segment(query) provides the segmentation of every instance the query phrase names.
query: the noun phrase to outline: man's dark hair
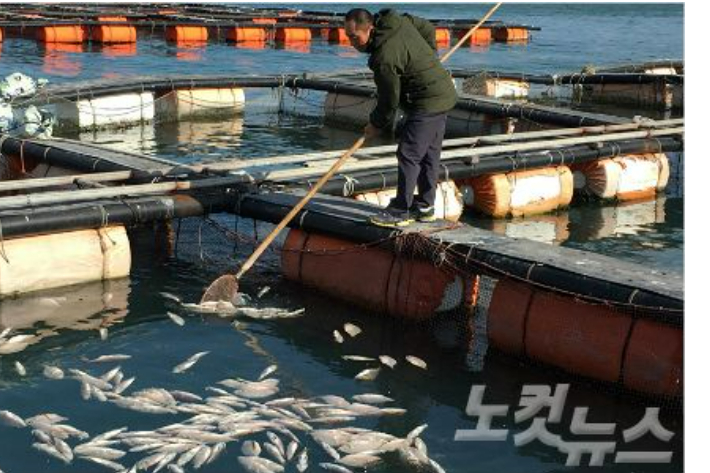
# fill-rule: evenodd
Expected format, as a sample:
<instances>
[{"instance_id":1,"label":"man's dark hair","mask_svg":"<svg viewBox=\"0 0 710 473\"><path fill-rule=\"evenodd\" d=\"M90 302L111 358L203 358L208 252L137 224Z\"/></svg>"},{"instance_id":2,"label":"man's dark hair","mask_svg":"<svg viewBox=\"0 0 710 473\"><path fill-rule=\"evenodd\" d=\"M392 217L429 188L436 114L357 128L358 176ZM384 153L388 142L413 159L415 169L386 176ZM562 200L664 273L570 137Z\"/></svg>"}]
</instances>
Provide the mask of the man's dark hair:
<instances>
[{"instance_id":1,"label":"man's dark hair","mask_svg":"<svg viewBox=\"0 0 710 473\"><path fill-rule=\"evenodd\" d=\"M365 26L373 24L374 20L373 16L368 10L360 8L355 8L347 12L345 16L345 21L353 21L358 27Z\"/></svg>"}]
</instances>

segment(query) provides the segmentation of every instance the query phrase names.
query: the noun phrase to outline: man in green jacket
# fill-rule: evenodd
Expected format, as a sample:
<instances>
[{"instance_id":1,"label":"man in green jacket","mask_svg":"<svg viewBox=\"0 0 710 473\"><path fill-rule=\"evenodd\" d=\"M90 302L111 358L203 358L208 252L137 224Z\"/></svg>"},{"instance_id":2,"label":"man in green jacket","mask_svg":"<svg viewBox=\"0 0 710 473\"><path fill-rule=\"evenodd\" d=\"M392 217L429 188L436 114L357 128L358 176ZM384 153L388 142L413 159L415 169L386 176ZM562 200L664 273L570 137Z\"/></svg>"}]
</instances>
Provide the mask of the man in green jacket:
<instances>
[{"instance_id":1,"label":"man in green jacket","mask_svg":"<svg viewBox=\"0 0 710 473\"><path fill-rule=\"evenodd\" d=\"M457 99L456 91L449 73L441 65L436 52L435 27L426 20L408 15L400 15L392 9L386 9L373 16L368 10L358 8L349 11L345 17L345 31L352 45L359 51L370 54L368 65L373 72L377 91L377 102L364 132L368 139L392 127L399 107L406 115L402 129L397 153L398 161L398 181L397 194L383 214L371 219L372 223L382 226L393 227L408 225L414 219L421 221L434 221L434 208L441 150L446 124L446 113L455 106ZM419 195L414 196L415 186Z\"/></svg>"}]
</instances>

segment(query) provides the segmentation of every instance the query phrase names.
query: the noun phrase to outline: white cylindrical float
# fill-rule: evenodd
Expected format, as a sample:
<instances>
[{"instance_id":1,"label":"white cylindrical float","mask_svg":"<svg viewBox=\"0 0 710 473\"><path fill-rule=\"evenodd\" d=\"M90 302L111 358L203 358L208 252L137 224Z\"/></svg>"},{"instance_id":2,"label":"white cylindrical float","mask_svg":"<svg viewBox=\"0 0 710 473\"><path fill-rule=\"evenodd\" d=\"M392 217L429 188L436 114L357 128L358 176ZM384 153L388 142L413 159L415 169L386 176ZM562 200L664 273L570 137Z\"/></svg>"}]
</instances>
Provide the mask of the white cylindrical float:
<instances>
[{"instance_id":1,"label":"white cylindrical float","mask_svg":"<svg viewBox=\"0 0 710 473\"><path fill-rule=\"evenodd\" d=\"M649 198L664 190L668 182L670 174L670 167L666 155L662 153L646 153L648 154L631 155L581 164L573 165L575 191L605 199L631 200Z\"/></svg>"},{"instance_id":2,"label":"white cylindrical float","mask_svg":"<svg viewBox=\"0 0 710 473\"><path fill-rule=\"evenodd\" d=\"M464 203L463 198L456 185L453 181L444 181L438 183L436 192L435 211L436 218L455 222L459 220L464 210ZM368 202L382 207L386 207L396 195L396 189L386 189L381 191L358 194L354 196L356 200Z\"/></svg>"},{"instance_id":3,"label":"white cylindrical float","mask_svg":"<svg viewBox=\"0 0 710 473\"><path fill-rule=\"evenodd\" d=\"M154 116L154 97L152 92L142 92L140 93L128 93L80 100L73 102L64 101L53 104L51 108L57 119L58 127L85 129L130 125L153 120Z\"/></svg>"},{"instance_id":4,"label":"white cylindrical float","mask_svg":"<svg viewBox=\"0 0 710 473\"><path fill-rule=\"evenodd\" d=\"M491 217L522 216L544 213L566 207L571 201L573 194L573 180L572 173L566 165L557 167L538 169L526 171L486 175L464 180L457 182L464 195L473 196L473 208Z\"/></svg>"},{"instance_id":5,"label":"white cylindrical float","mask_svg":"<svg viewBox=\"0 0 710 473\"><path fill-rule=\"evenodd\" d=\"M174 90L159 96L156 100L155 111L156 119L162 121L174 121L189 117L203 117L217 115L240 113L245 107L245 94L244 89L235 87L225 87L223 88L197 88Z\"/></svg>"},{"instance_id":6,"label":"white cylindrical float","mask_svg":"<svg viewBox=\"0 0 710 473\"><path fill-rule=\"evenodd\" d=\"M462 86L463 92L467 94L482 95L497 98L525 98L529 96L530 84L524 81L491 77L488 76L484 77L473 76L463 81Z\"/></svg>"},{"instance_id":7,"label":"white cylindrical float","mask_svg":"<svg viewBox=\"0 0 710 473\"><path fill-rule=\"evenodd\" d=\"M3 252L0 258L0 298L5 296L95 281L126 277L130 273L131 255L129 239L123 226L110 226L102 228L26 237L7 240L3 242Z\"/></svg>"}]
</instances>

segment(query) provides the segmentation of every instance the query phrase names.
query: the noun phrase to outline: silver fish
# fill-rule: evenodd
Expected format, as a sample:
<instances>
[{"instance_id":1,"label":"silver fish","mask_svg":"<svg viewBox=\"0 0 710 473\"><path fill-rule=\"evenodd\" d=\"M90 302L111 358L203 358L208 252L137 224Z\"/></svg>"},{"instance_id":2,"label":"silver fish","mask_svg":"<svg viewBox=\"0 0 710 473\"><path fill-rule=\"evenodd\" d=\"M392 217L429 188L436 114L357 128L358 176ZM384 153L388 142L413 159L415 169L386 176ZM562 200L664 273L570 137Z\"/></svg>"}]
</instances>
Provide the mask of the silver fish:
<instances>
[{"instance_id":1,"label":"silver fish","mask_svg":"<svg viewBox=\"0 0 710 473\"><path fill-rule=\"evenodd\" d=\"M257 297L257 298L261 299L265 294L269 292L270 288L269 286L265 286L258 292Z\"/></svg>"},{"instance_id":2,"label":"silver fish","mask_svg":"<svg viewBox=\"0 0 710 473\"><path fill-rule=\"evenodd\" d=\"M308 453L305 447L298 456L296 462L296 466L297 470L301 473L305 472L309 466L309 462Z\"/></svg>"},{"instance_id":3,"label":"silver fish","mask_svg":"<svg viewBox=\"0 0 710 473\"><path fill-rule=\"evenodd\" d=\"M364 403L369 404L380 404L392 402L395 400L384 395L365 393L367 394L354 395L353 398L355 401Z\"/></svg>"},{"instance_id":4,"label":"silver fish","mask_svg":"<svg viewBox=\"0 0 710 473\"><path fill-rule=\"evenodd\" d=\"M264 444L264 448L277 462L285 465L286 461L282 453L279 448L278 448L273 444L268 442Z\"/></svg>"},{"instance_id":5,"label":"silver fish","mask_svg":"<svg viewBox=\"0 0 710 473\"><path fill-rule=\"evenodd\" d=\"M290 442L286 450L286 460L291 461L294 457L299 447L299 443L294 440Z\"/></svg>"},{"instance_id":6,"label":"silver fish","mask_svg":"<svg viewBox=\"0 0 710 473\"><path fill-rule=\"evenodd\" d=\"M362 329L356 325L351 323L345 323L344 326L344 331L349 335L354 338L362 332Z\"/></svg>"},{"instance_id":7,"label":"silver fish","mask_svg":"<svg viewBox=\"0 0 710 473\"><path fill-rule=\"evenodd\" d=\"M185 325L185 321L183 318L176 314L169 311L168 310L167 314L170 319L176 324L180 326L184 326Z\"/></svg>"},{"instance_id":8,"label":"silver fish","mask_svg":"<svg viewBox=\"0 0 710 473\"><path fill-rule=\"evenodd\" d=\"M341 344L344 342L344 338L343 337L338 330L334 330L333 333L334 341L340 344Z\"/></svg>"},{"instance_id":9,"label":"silver fish","mask_svg":"<svg viewBox=\"0 0 710 473\"><path fill-rule=\"evenodd\" d=\"M397 361L393 358L389 356L385 355L380 355L379 358L380 362L384 365L389 367L389 368L393 369L397 363Z\"/></svg>"},{"instance_id":10,"label":"silver fish","mask_svg":"<svg viewBox=\"0 0 710 473\"><path fill-rule=\"evenodd\" d=\"M355 355L343 355L342 358L349 361L357 361L368 362L375 361L375 358L365 356Z\"/></svg>"},{"instance_id":11,"label":"silver fish","mask_svg":"<svg viewBox=\"0 0 710 473\"><path fill-rule=\"evenodd\" d=\"M104 327L101 327L99 330L100 337L102 341L108 340L107 339L109 334L108 333L108 329Z\"/></svg>"},{"instance_id":12,"label":"silver fish","mask_svg":"<svg viewBox=\"0 0 710 473\"><path fill-rule=\"evenodd\" d=\"M258 442L252 440L248 440L243 442L241 448L242 453L246 456L259 456L262 450Z\"/></svg>"},{"instance_id":13,"label":"silver fish","mask_svg":"<svg viewBox=\"0 0 710 473\"><path fill-rule=\"evenodd\" d=\"M409 355L404 358L409 362L409 363L416 367L426 370L427 368L427 363L423 360L415 356Z\"/></svg>"},{"instance_id":14,"label":"silver fish","mask_svg":"<svg viewBox=\"0 0 710 473\"><path fill-rule=\"evenodd\" d=\"M122 361L132 358L132 355L122 354L111 354L107 355L103 355L91 360L86 361L94 363L109 362L113 362Z\"/></svg>"},{"instance_id":15,"label":"silver fish","mask_svg":"<svg viewBox=\"0 0 710 473\"><path fill-rule=\"evenodd\" d=\"M360 453L356 454L352 454L343 457L338 461L344 465L355 468L368 468L372 466L381 462L381 458L377 456L365 453Z\"/></svg>"},{"instance_id":16,"label":"silver fish","mask_svg":"<svg viewBox=\"0 0 710 473\"><path fill-rule=\"evenodd\" d=\"M14 413L8 410L2 410L0 413L0 421L11 427L19 428L23 428L27 427L27 423L20 417Z\"/></svg>"},{"instance_id":17,"label":"silver fish","mask_svg":"<svg viewBox=\"0 0 710 473\"><path fill-rule=\"evenodd\" d=\"M183 302L182 301L181 298L171 293L167 292L159 292L160 295L165 298L173 301L179 304Z\"/></svg>"},{"instance_id":18,"label":"silver fish","mask_svg":"<svg viewBox=\"0 0 710 473\"><path fill-rule=\"evenodd\" d=\"M64 373L59 367L46 365L44 367L43 373L45 377L56 380L64 379Z\"/></svg>"},{"instance_id":19,"label":"silver fish","mask_svg":"<svg viewBox=\"0 0 710 473\"><path fill-rule=\"evenodd\" d=\"M49 455L63 462L68 464L70 461L62 455L54 445L47 444L43 443L33 443L32 447Z\"/></svg>"},{"instance_id":20,"label":"silver fish","mask_svg":"<svg viewBox=\"0 0 710 473\"><path fill-rule=\"evenodd\" d=\"M319 465L323 470L338 473L354 473L349 469L343 466L331 463L323 462L324 463L319 463Z\"/></svg>"},{"instance_id":21,"label":"silver fish","mask_svg":"<svg viewBox=\"0 0 710 473\"><path fill-rule=\"evenodd\" d=\"M27 373L25 368L19 361L15 361L14 365L15 369L19 376L26 376Z\"/></svg>"},{"instance_id":22,"label":"silver fish","mask_svg":"<svg viewBox=\"0 0 710 473\"><path fill-rule=\"evenodd\" d=\"M428 426L428 424L422 424L409 432L406 437L410 442L414 441L414 439L418 438Z\"/></svg>"},{"instance_id":23,"label":"silver fish","mask_svg":"<svg viewBox=\"0 0 710 473\"><path fill-rule=\"evenodd\" d=\"M373 368L369 369L366 369L362 371L356 375L355 379L360 380L366 381L370 381L374 380L378 376L380 372L380 368Z\"/></svg>"},{"instance_id":24,"label":"silver fish","mask_svg":"<svg viewBox=\"0 0 710 473\"><path fill-rule=\"evenodd\" d=\"M429 465L431 466L435 473L446 473L446 472L442 466L434 460L430 458L429 459Z\"/></svg>"},{"instance_id":25,"label":"silver fish","mask_svg":"<svg viewBox=\"0 0 710 473\"><path fill-rule=\"evenodd\" d=\"M264 370L263 370L261 374L259 375L258 380L261 381L268 377L271 374L275 372L278 368L278 366L274 364L273 364L269 366Z\"/></svg>"},{"instance_id":26,"label":"silver fish","mask_svg":"<svg viewBox=\"0 0 710 473\"><path fill-rule=\"evenodd\" d=\"M181 373L189 369L201 359L204 356L210 352L208 350L204 352L199 352L193 355L185 361L181 363L173 368L173 373Z\"/></svg>"}]
</instances>

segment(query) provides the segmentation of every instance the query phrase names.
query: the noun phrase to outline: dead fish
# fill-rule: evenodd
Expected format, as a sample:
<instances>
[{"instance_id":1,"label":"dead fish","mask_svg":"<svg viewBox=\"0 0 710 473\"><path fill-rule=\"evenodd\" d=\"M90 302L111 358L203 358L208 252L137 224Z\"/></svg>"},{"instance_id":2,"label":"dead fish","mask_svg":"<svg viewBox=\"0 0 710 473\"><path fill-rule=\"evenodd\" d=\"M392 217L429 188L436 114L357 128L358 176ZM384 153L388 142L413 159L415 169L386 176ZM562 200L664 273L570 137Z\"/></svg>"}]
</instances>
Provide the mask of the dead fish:
<instances>
[{"instance_id":1,"label":"dead fish","mask_svg":"<svg viewBox=\"0 0 710 473\"><path fill-rule=\"evenodd\" d=\"M173 396L174 400L175 399L182 402L201 402L203 398L198 395L189 392L178 390L172 390L168 392Z\"/></svg>"},{"instance_id":2,"label":"dead fish","mask_svg":"<svg viewBox=\"0 0 710 473\"><path fill-rule=\"evenodd\" d=\"M94 363L109 362L115 362L127 360L132 358L132 355L120 354L111 354L107 355L103 355L91 360L86 361Z\"/></svg>"},{"instance_id":3,"label":"dead fish","mask_svg":"<svg viewBox=\"0 0 710 473\"><path fill-rule=\"evenodd\" d=\"M70 461L61 454L57 448L53 445L42 443L38 443L36 442L32 444L32 447L53 457L63 462L68 464Z\"/></svg>"},{"instance_id":4,"label":"dead fish","mask_svg":"<svg viewBox=\"0 0 710 473\"><path fill-rule=\"evenodd\" d=\"M365 356L355 355L343 355L342 358L349 361L357 361L368 362L375 361L375 358Z\"/></svg>"},{"instance_id":5,"label":"dead fish","mask_svg":"<svg viewBox=\"0 0 710 473\"><path fill-rule=\"evenodd\" d=\"M368 468L372 466L381 462L381 458L377 456L365 453L360 453L356 454L347 455L341 458L338 462L349 467L356 468Z\"/></svg>"},{"instance_id":6,"label":"dead fish","mask_svg":"<svg viewBox=\"0 0 710 473\"><path fill-rule=\"evenodd\" d=\"M107 340L108 336L108 329L104 327L101 327L99 330L100 337L102 341L103 341Z\"/></svg>"},{"instance_id":7,"label":"dead fish","mask_svg":"<svg viewBox=\"0 0 710 473\"><path fill-rule=\"evenodd\" d=\"M204 352L199 352L193 355L185 361L181 363L173 368L173 373L181 373L187 370L193 366L198 360L210 352L206 351Z\"/></svg>"},{"instance_id":8,"label":"dead fish","mask_svg":"<svg viewBox=\"0 0 710 473\"><path fill-rule=\"evenodd\" d=\"M278 366L275 364L273 364L269 366L264 370L263 370L261 374L259 375L258 380L261 381L263 380L278 369Z\"/></svg>"},{"instance_id":9,"label":"dead fish","mask_svg":"<svg viewBox=\"0 0 710 473\"><path fill-rule=\"evenodd\" d=\"M11 427L19 428L23 428L27 427L26 422L20 417L14 413L8 410L2 410L0 413L0 421Z\"/></svg>"},{"instance_id":10,"label":"dead fish","mask_svg":"<svg viewBox=\"0 0 710 473\"><path fill-rule=\"evenodd\" d=\"M398 408L383 408L379 411L384 415L402 415L406 413L406 409Z\"/></svg>"},{"instance_id":11,"label":"dead fish","mask_svg":"<svg viewBox=\"0 0 710 473\"><path fill-rule=\"evenodd\" d=\"M380 355L379 358L380 362L384 365L389 367L389 368L393 369L397 363L397 361L393 358L389 356L385 355Z\"/></svg>"},{"instance_id":12,"label":"dead fish","mask_svg":"<svg viewBox=\"0 0 710 473\"><path fill-rule=\"evenodd\" d=\"M334 341L340 344L341 344L344 342L344 338L343 337L338 330L334 330L333 333Z\"/></svg>"},{"instance_id":13,"label":"dead fish","mask_svg":"<svg viewBox=\"0 0 710 473\"><path fill-rule=\"evenodd\" d=\"M428 426L428 424L423 424L415 428L407 434L406 438L411 442L415 439L419 437Z\"/></svg>"},{"instance_id":14,"label":"dead fish","mask_svg":"<svg viewBox=\"0 0 710 473\"><path fill-rule=\"evenodd\" d=\"M319 463L319 465L323 470L338 473L354 473L349 469L343 466L331 463L325 462L321 463Z\"/></svg>"},{"instance_id":15,"label":"dead fish","mask_svg":"<svg viewBox=\"0 0 710 473\"><path fill-rule=\"evenodd\" d=\"M421 438L422 437L416 437L413 442L413 446L422 453L423 456L428 458L428 448L425 443Z\"/></svg>"},{"instance_id":16,"label":"dead fish","mask_svg":"<svg viewBox=\"0 0 710 473\"><path fill-rule=\"evenodd\" d=\"M446 473L446 472L442 466L434 460L430 458L429 459L429 465L431 466L435 473Z\"/></svg>"},{"instance_id":17,"label":"dead fish","mask_svg":"<svg viewBox=\"0 0 710 473\"><path fill-rule=\"evenodd\" d=\"M26 376L27 373L25 368L19 361L15 361L14 365L15 369L19 376Z\"/></svg>"},{"instance_id":18,"label":"dead fish","mask_svg":"<svg viewBox=\"0 0 710 473\"><path fill-rule=\"evenodd\" d=\"M409 362L409 363L416 367L426 370L427 368L427 363L423 360L415 356L409 355L404 358Z\"/></svg>"},{"instance_id":19,"label":"dead fish","mask_svg":"<svg viewBox=\"0 0 710 473\"><path fill-rule=\"evenodd\" d=\"M113 388L113 392L116 394L121 394L134 382L136 378L132 377L130 378L122 381Z\"/></svg>"},{"instance_id":20,"label":"dead fish","mask_svg":"<svg viewBox=\"0 0 710 473\"><path fill-rule=\"evenodd\" d=\"M113 461L95 457L88 456L82 457L82 459L90 461L101 465L111 469L118 472L125 471L125 467L119 463Z\"/></svg>"},{"instance_id":21,"label":"dead fish","mask_svg":"<svg viewBox=\"0 0 710 473\"><path fill-rule=\"evenodd\" d=\"M262 450L258 442L252 440L248 440L243 442L241 448L242 453L246 456L259 456Z\"/></svg>"},{"instance_id":22,"label":"dead fish","mask_svg":"<svg viewBox=\"0 0 710 473\"><path fill-rule=\"evenodd\" d=\"M181 317L176 314L169 311L168 310L167 314L170 319L176 324L179 326L184 326L185 324L185 320Z\"/></svg>"},{"instance_id":23,"label":"dead fish","mask_svg":"<svg viewBox=\"0 0 710 473\"><path fill-rule=\"evenodd\" d=\"M285 470L283 466L268 459L254 456L241 456L237 458L241 466L249 472L258 473L281 473Z\"/></svg>"},{"instance_id":24,"label":"dead fish","mask_svg":"<svg viewBox=\"0 0 710 473\"><path fill-rule=\"evenodd\" d=\"M45 365L43 371L44 376L51 379L59 380L64 378L64 373L59 367L53 366Z\"/></svg>"},{"instance_id":25,"label":"dead fish","mask_svg":"<svg viewBox=\"0 0 710 473\"><path fill-rule=\"evenodd\" d=\"M294 440L289 443L289 444L286 450L286 460L291 461L294 457L299 447L299 443Z\"/></svg>"},{"instance_id":26,"label":"dead fish","mask_svg":"<svg viewBox=\"0 0 710 473\"><path fill-rule=\"evenodd\" d=\"M0 333L0 339L2 339L4 338L12 332L13 328L11 327L7 327L1 332Z\"/></svg>"},{"instance_id":27,"label":"dead fish","mask_svg":"<svg viewBox=\"0 0 710 473\"><path fill-rule=\"evenodd\" d=\"M361 333L362 333L362 329L356 325L351 323L345 323L344 326L344 330L349 336L354 338L355 337Z\"/></svg>"},{"instance_id":28,"label":"dead fish","mask_svg":"<svg viewBox=\"0 0 710 473\"><path fill-rule=\"evenodd\" d=\"M361 394L359 395L354 395L353 398L355 401L364 403L369 404L381 404L395 401L393 399L383 395L377 394Z\"/></svg>"},{"instance_id":29,"label":"dead fish","mask_svg":"<svg viewBox=\"0 0 710 473\"><path fill-rule=\"evenodd\" d=\"M160 295L165 298L173 301L179 304L182 302L181 298L171 293L167 292L159 292Z\"/></svg>"},{"instance_id":30,"label":"dead fish","mask_svg":"<svg viewBox=\"0 0 710 473\"><path fill-rule=\"evenodd\" d=\"M173 464L168 465L167 469L171 472L174 473L185 473L184 469L176 464L173 463Z\"/></svg>"},{"instance_id":31,"label":"dead fish","mask_svg":"<svg viewBox=\"0 0 710 473\"><path fill-rule=\"evenodd\" d=\"M58 438L54 438L53 441L55 447L60 454L69 462L70 462L74 459L74 455L72 450L70 446L63 440Z\"/></svg>"},{"instance_id":32,"label":"dead fish","mask_svg":"<svg viewBox=\"0 0 710 473\"><path fill-rule=\"evenodd\" d=\"M262 298L265 294L269 292L271 288L269 286L265 286L258 292L257 297L258 299Z\"/></svg>"},{"instance_id":33,"label":"dead fish","mask_svg":"<svg viewBox=\"0 0 710 473\"><path fill-rule=\"evenodd\" d=\"M287 462L284 457L282 452L274 444L266 442L263 446L266 451L279 463L283 465Z\"/></svg>"},{"instance_id":34,"label":"dead fish","mask_svg":"<svg viewBox=\"0 0 710 473\"><path fill-rule=\"evenodd\" d=\"M308 453L305 447L298 456L296 462L296 469L301 473L305 472L309 466L309 462Z\"/></svg>"},{"instance_id":35,"label":"dead fish","mask_svg":"<svg viewBox=\"0 0 710 473\"><path fill-rule=\"evenodd\" d=\"M365 381L371 381L375 379L378 375L380 371L380 368L372 368L370 369L366 369L362 371L355 376L355 379Z\"/></svg>"}]
</instances>

